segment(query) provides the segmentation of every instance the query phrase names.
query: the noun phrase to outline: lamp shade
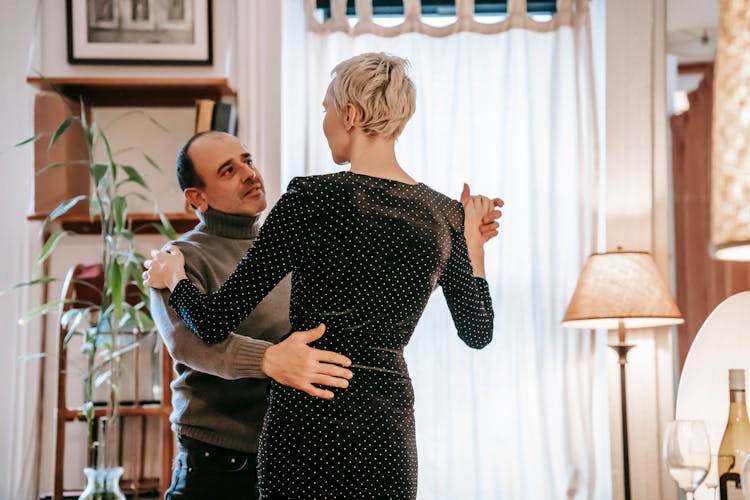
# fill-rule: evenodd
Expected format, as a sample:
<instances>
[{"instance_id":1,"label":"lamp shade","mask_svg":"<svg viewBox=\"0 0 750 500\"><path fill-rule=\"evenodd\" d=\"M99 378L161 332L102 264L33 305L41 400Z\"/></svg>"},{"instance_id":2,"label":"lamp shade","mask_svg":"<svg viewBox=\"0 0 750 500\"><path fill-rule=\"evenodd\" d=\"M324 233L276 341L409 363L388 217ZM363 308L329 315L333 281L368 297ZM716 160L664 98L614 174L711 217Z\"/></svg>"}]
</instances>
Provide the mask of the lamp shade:
<instances>
[{"instance_id":1,"label":"lamp shade","mask_svg":"<svg viewBox=\"0 0 750 500\"><path fill-rule=\"evenodd\" d=\"M617 328L620 321L624 322L625 328L644 328L679 324L683 322L680 311L660 275L651 254L647 252L618 251L591 255L584 266L575 291L563 319L563 326L582 329Z\"/></svg>"},{"instance_id":2,"label":"lamp shade","mask_svg":"<svg viewBox=\"0 0 750 500\"><path fill-rule=\"evenodd\" d=\"M711 249L714 257L721 260L750 261L750 0L721 0L713 85L714 90L712 136Z\"/></svg>"}]
</instances>

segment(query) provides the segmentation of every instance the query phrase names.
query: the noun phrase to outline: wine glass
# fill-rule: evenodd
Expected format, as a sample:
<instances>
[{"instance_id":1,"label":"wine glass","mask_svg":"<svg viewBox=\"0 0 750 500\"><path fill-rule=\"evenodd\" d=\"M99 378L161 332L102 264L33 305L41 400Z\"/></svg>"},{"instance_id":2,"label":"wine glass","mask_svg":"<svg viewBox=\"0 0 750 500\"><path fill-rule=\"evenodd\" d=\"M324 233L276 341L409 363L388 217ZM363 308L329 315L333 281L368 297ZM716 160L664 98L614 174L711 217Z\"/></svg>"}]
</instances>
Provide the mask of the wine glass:
<instances>
[{"instance_id":1,"label":"wine glass","mask_svg":"<svg viewBox=\"0 0 750 500\"><path fill-rule=\"evenodd\" d=\"M703 421L678 420L669 422L666 428L663 446L663 457L672 477L686 494L686 500L693 500L693 493L705 478L711 463L711 455L707 429Z\"/></svg>"},{"instance_id":2,"label":"wine glass","mask_svg":"<svg viewBox=\"0 0 750 500\"><path fill-rule=\"evenodd\" d=\"M718 465L718 455L711 455L711 464L707 475L703 483L709 492L711 500L717 500L719 496L719 492Z\"/></svg>"}]
</instances>

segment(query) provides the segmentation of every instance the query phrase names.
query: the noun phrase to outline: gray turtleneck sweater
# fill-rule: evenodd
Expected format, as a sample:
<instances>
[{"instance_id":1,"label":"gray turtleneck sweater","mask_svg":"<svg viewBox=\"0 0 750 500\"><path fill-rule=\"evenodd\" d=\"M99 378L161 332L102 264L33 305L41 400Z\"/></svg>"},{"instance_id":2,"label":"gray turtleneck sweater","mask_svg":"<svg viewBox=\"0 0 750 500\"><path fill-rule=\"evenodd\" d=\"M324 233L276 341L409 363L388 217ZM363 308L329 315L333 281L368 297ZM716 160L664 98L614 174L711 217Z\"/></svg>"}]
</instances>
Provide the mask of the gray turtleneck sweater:
<instances>
[{"instance_id":1,"label":"gray turtleneck sweater","mask_svg":"<svg viewBox=\"0 0 750 500\"><path fill-rule=\"evenodd\" d=\"M266 407L267 380L261 369L261 361L266 348L290 331L289 316L290 280L288 275L236 329L224 342L214 345L206 345L184 325L182 321L168 306L169 290L152 290L150 310L160 333L173 359L176 377L171 384L173 410L170 417L174 431L213 445L256 454L259 433ZM210 209L204 213L199 212L200 224L173 243L184 253L187 277L203 292L211 293L218 289L231 273L252 244L258 233L257 217L230 215Z\"/></svg>"}]
</instances>

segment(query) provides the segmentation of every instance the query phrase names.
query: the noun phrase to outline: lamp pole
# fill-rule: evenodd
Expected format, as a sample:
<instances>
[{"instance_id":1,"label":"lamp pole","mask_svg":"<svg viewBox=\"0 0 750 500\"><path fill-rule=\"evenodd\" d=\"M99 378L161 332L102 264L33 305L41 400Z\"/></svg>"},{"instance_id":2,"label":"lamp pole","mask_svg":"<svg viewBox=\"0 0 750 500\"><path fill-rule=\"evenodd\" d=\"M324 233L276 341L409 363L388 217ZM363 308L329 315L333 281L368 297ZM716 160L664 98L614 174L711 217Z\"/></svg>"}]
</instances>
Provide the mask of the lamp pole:
<instances>
[{"instance_id":1,"label":"lamp pole","mask_svg":"<svg viewBox=\"0 0 750 500\"><path fill-rule=\"evenodd\" d=\"M622 447L623 451L623 468L624 500L631 500L630 488L629 457L627 410L626 373L627 354L634 344L628 344L625 340L625 335L626 331L625 327L624 320L618 319L618 344L607 344L618 353L620 368L620 388L621 410Z\"/></svg>"}]
</instances>

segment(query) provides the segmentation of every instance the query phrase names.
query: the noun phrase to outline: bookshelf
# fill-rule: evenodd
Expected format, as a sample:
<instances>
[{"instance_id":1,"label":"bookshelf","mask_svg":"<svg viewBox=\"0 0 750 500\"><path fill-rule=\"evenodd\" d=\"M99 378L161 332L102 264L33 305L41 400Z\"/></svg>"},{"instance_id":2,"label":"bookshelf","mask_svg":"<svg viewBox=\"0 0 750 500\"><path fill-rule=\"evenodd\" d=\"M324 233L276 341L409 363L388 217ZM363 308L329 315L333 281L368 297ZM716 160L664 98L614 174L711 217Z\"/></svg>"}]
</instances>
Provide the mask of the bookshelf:
<instances>
[{"instance_id":1,"label":"bookshelf","mask_svg":"<svg viewBox=\"0 0 750 500\"><path fill-rule=\"evenodd\" d=\"M74 102L81 100L88 106L99 107L163 107L170 108L185 107L194 108L197 99L211 99L217 101L235 98L236 92L225 78L182 79L150 78L128 78L28 77L26 82L41 90L53 90ZM166 349L162 348L161 356L162 398L161 402L140 402L121 406L121 415L141 420L141 456L144 452L145 417L159 418L161 428L160 437L162 451L160 459L160 473L158 478L142 478L142 457L138 471L133 471L133 487L137 494L156 488L163 495L171 480L171 468L174 452L174 437L170 427L171 400L169 386L172 375L172 364ZM64 498L63 477L66 444L65 435L66 423L80 419L79 409L68 407L64 390L67 370L65 350L60 340L58 358L58 411L56 415L55 461L53 494L54 498ZM54 222L56 226L79 235L98 235L102 229L99 218L79 213L63 215ZM159 214L151 213L131 213L127 217L131 230L138 234L157 233L154 223L160 222ZM166 217L178 233L183 233L193 228L199 222L194 212L165 213ZM28 220L39 221L46 219L47 213L33 213L27 216ZM100 417L105 411L98 407L95 414ZM49 237L49 231L45 231L43 238ZM47 327L45 321L43 328L45 336ZM63 193L62 199L70 198Z\"/></svg>"},{"instance_id":2,"label":"bookshelf","mask_svg":"<svg viewBox=\"0 0 750 500\"><path fill-rule=\"evenodd\" d=\"M194 107L197 99L210 99L219 101L225 98L235 98L237 94L227 78L192 78L188 79L164 78L120 78L98 77L93 78L73 77L42 77L28 76L27 83L41 90L54 90L75 102L82 98L87 105L113 107ZM83 215L65 215L59 219L63 229L80 234L97 234L100 230L99 220ZM159 222L159 215L151 213L138 213L127 216L132 229L140 234L156 233L153 222ZM164 214L178 233L183 233L193 228L198 220L193 212L176 212ZM44 220L47 214L29 214L27 220Z\"/></svg>"},{"instance_id":3,"label":"bookshelf","mask_svg":"<svg viewBox=\"0 0 750 500\"><path fill-rule=\"evenodd\" d=\"M70 231L82 235L100 234L101 228L98 216L93 218L86 215L67 215L67 214L55 220L60 223L62 230ZM127 215L127 219L133 232L137 234L154 234L158 232L152 224L160 222L158 214L150 213L136 213ZM190 212L182 213L166 213L164 214L178 234L184 233L190 230L198 223L198 219L194 213ZM30 214L26 219L40 221L46 218L47 214Z\"/></svg>"}]
</instances>

